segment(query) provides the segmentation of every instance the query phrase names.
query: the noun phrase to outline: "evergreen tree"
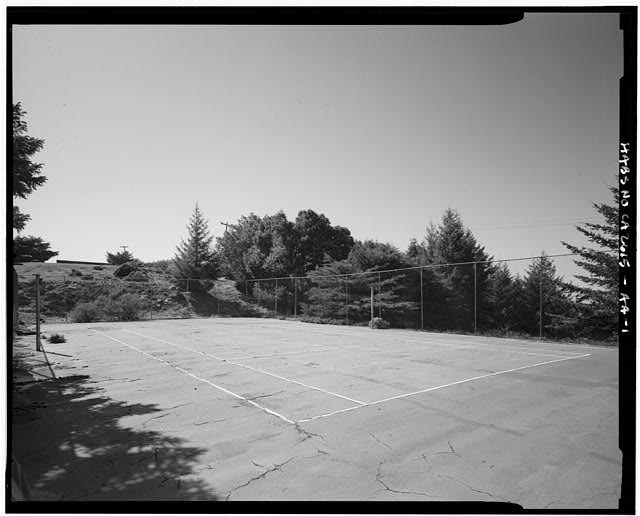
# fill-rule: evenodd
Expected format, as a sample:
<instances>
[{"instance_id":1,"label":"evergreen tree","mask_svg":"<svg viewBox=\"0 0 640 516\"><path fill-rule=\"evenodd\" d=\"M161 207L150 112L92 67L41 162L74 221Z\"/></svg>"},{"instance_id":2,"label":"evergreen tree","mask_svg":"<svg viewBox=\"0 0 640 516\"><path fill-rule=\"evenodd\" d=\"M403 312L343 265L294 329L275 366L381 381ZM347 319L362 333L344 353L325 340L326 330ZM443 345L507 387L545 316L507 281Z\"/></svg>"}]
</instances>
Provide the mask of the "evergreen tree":
<instances>
[{"instance_id":1,"label":"evergreen tree","mask_svg":"<svg viewBox=\"0 0 640 516\"><path fill-rule=\"evenodd\" d=\"M14 262L18 263L25 262L44 262L53 257L57 256L60 253L50 250L50 244L37 237L29 236L26 237L18 236L13 241Z\"/></svg>"},{"instance_id":2,"label":"evergreen tree","mask_svg":"<svg viewBox=\"0 0 640 516\"><path fill-rule=\"evenodd\" d=\"M490 312L489 285L489 278L493 270L491 259L485 251L484 247L480 246L469 229L465 227L459 214L455 210L447 209L443 215L440 225L436 228L432 223L427 229L427 233L424 242L426 264L438 265L443 264L462 264L434 267L434 272L447 290L447 296L438 304L440 313L434 319L447 322L448 329L474 331L474 309L477 313L477 325L479 329L487 326ZM473 262L481 262L476 265L474 270Z\"/></svg>"},{"instance_id":3,"label":"evergreen tree","mask_svg":"<svg viewBox=\"0 0 640 516\"><path fill-rule=\"evenodd\" d=\"M43 148L44 140L32 137L27 134L27 123L23 118L26 114L19 102L13 106L13 197L25 199L37 188L43 185L48 179L40 173L43 165L32 161L33 156ZM18 207L13 206L13 227L19 232L23 230L29 216L21 213Z\"/></svg>"},{"instance_id":4,"label":"evergreen tree","mask_svg":"<svg viewBox=\"0 0 640 516\"><path fill-rule=\"evenodd\" d=\"M619 191L616 186L611 189L614 200L613 204L593 203L594 208L604 219L602 224L586 223L575 228L586 237L595 247L576 246L562 242L567 249L580 257L573 261L586 272L575 276L583 285L568 284L567 288L576 296L579 323L574 327L579 335L597 338L606 338L617 335L619 322L618 309L619 285L619 270L617 256L619 241Z\"/></svg>"},{"instance_id":5,"label":"evergreen tree","mask_svg":"<svg viewBox=\"0 0 640 516\"><path fill-rule=\"evenodd\" d=\"M188 237L186 241L183 239L176 249L176 254L173 259L172 268L172 273L176 279L181 280L188 278L191 279L216 279L218 272L216 256L212 246L213 237L209 233L208 224L199 208L197 204L194 211L187 226L188 233Z\"/></svg>"},{"instance_id":6,"label":"evergreen tree","mask_svg":"<svg viewBox=\"0 0 640 516\"><path fill-rule=\"evenodd\" d=\"M543 252L541 257L536 259L526 271L523 282L523 306L525 315L522 319L522 329L532 335L540 335L540 324L542 324L542 337L563 337L563 320L570 312L570 302L563 278L558 276L555 265Z\"/></svg>"},{"instance_id":7,"label":"evergreen tree","mask_svg":"<svg viewBox=\"0 0 640 516\"><path fill-rule=\"evenodd\" d=\"M107 252L106 255L107 263L114 265L120 265L125 263L130 262L135 260L134 256L128 251L125 248L122 252L118 252L114 253Z\"/></svg>"},{"instance_id":8,"label":"evergreen tree","mask_svg":"<svg viewBox=\"0 0 640 516\"><path fill-rule=\"evenodd\" d=\"M516 309L518 301L517 296L518 285L506 264L502 263L496 267L490 277L489 295L490 305L489 327L498 330L504 334L508 335L510 331L517 326Z\"/></svg>"},{"instance_id":9,"label":"evergreen tree","mask_svg":"<svg viewBox=\"0 0 640 516\"><path fill-rule=\"evenodd\" d=\"M27 124L24 118L26 112L22 109L21 103L13 104L12 166L13 194L14 200L19 198L25 199L36 189L44 184L47 179L41 171L43 165L32 160L34 155L41 150L44 144L44 140L35 138L27 134ZM45 261L59 253L50 250L50 244L38 237L28 236L26 237L16 237L13 242L15 259L19 261ZM12 227L19 235L24 229L31 216L21 212L18 206L12 205Z\"/></svg>"}]
</instances>

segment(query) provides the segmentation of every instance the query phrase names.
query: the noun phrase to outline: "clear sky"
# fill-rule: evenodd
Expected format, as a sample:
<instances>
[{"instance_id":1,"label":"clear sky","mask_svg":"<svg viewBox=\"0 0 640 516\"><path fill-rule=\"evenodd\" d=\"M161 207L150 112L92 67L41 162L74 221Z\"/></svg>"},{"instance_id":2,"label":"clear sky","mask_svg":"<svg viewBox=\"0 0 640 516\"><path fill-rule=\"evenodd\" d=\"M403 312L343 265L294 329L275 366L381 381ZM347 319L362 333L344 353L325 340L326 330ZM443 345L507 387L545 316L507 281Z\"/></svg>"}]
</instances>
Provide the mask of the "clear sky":
<instances>
[{"instance_id":1,"label":"clear sky","mask_svg":"<svg viewBox=\"0 0 640 516\"><path fill-rule=\"evenodd\" d=\"M324 213L332 223L349 228L356 239L378 239L406 249L411 237L421 240L430 221L438 222L447 207L455 208L492 256L506 258L567 252L560 242L583 243L574 222L598 220L592 202L610 202L617 171L619 80L622 73L622 38L617 14L553 14L527 14L522 22L506 26L442 27L358 26L313 27L243 26L89 26L17 26L13 35L13 94L27 112L29 134L45 140L44 148L36 157L49 181L18 206L32 217L24 233L43 237L63 259L99 261L126 244L136 257L148 261L172 257L197 201L217 237L225 230L220 221L232 222L252 212L262 216L283 210L291 221L302 208Z\"/></svg>"}]
</instances>

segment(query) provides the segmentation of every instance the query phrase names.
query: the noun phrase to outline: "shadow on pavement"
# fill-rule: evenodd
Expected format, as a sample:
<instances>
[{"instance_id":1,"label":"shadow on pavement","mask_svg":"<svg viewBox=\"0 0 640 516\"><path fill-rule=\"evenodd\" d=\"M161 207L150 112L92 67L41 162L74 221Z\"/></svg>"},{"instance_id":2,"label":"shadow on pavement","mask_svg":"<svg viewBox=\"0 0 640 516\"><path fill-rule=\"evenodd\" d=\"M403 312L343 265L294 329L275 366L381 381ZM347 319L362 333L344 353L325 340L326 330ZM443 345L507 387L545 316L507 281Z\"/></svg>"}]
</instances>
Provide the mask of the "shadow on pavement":
<instances>
[{"instance_id":1,"label":"shadow on pavement","mask_svg":"<svg viewBox=\"0 0 640 516\"><path fill-rule=\"evenodd\" d=\"M18 460L29 482L33 500L139 500L144 501L167 500L216 500L214 491L195 475L194 468L198 457L204 453L206 449L189 446L181 439L163 435L155 431L128 428L120 424L120 419L127 416L150 414L150 418L160 410L156 405L120 402L106 397L101 389L92 385L88 376L71 376L61 379L13 385L11 422L12 426L11 452Z\"/></svg>"}]
</instances>

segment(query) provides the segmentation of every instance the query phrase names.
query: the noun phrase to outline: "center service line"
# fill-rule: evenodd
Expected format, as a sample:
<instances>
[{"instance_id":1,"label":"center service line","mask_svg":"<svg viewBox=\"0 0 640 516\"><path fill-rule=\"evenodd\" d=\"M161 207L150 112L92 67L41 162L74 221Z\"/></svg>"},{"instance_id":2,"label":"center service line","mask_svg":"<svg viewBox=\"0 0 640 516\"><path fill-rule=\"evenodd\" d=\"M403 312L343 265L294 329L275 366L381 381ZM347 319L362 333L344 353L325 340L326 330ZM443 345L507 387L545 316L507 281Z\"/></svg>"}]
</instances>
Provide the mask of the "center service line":
<instances>
[{"instance_id":1,"label":"center service line","mask_svg":"<svg viewBox=\"0 0 640 516\"><path fill-rule=\"evenodd\" d=\"M167 365L186 375L191 377L199 381L207 384L217 389L238 399L242 400L259 409L265 412L275 416L289 424L295 425L295 423L284 416L274 411L260 405L240 395L226 389L181 368L167 361L150 354L136 347L104 333L94 329L90 329L90 330L138 352L154 360L158 361Z\"/></svg>"},{"instance_id":2,"label":"center service line","mask_svg":"<svg viewBox=\"0 0 640 516\"><path fill-rule=\"evenodd\" d=\"M354 410L387 402L437 390L456 385L503 374L554 363L586 357L592 355L590 353L577 356L567 357L559 359L542 362L534 364L486 374L465 379L434 387L428 388L413 392L399 395L368 403L365 405L347 408L305 419L299 420L298 423L302 423Z\"/></svg>"},{"instance_id":3,"label":"center service line","mask_svg":"<svg viewBox=\"0 0 640 516\"><path fill-rule=\"evenodd\" d=\"M343 395L336 393L317 387L313 386L291 379L287 378L243 364L226 359L181 345L169 342L168 341L151 336L145 335L135 331L129 330L123 330L123 331L173 346L187 350L195 354L199 354L220 361L273 377L281 380L295 384L330 395L338 397L359 405L364 407L367 403L347 397Z\"/></svg>"}]
</instances>

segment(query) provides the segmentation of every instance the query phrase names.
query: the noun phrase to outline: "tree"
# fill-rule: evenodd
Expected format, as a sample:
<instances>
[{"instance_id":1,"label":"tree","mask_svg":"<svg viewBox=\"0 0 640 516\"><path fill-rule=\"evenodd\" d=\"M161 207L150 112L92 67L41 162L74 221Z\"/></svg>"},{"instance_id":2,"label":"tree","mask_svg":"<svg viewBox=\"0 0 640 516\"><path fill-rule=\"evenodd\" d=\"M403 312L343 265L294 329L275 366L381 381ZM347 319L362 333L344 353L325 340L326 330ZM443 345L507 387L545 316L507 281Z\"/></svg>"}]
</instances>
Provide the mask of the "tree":
<instances>
[{"instance_id":1,"label":"tree","mask_svg":"<svg viewBox=\"0 0 640 516\"><path fill-rule=\"evenodd\" d=\"M17 236L13 242L14 262L44 262L53 257L58 255L60 253L50 250L50 244L37 237L29 236L25 237Z\"/></svg>"},{"instance_id":2,"label":"tree","mask_svg":"<svg viewBox=\"0 0 640 516\"><path fill-rule=\"evenodd\" d=\"M176 249L176 254L173 259L172 268L172 272L175 278L179 280L192 279L216 279L218 272L216 256L212 246L213 237L209 235L208 224L199 208L197 204L194 211L187 226L188 233L188 237L186 241L183 239Z\"/></svg>"},{"instance_id":3,"label":"tree","mask_svg":"<svg viewBox=\"0 0 640 516\"><path fill-rule=\"evenodd\" d=\"M33 162L32 157L44 146L44 140L32 137L27 134L27 123L22 119L26 114L19 102L13 105L13 197L25 199L37 188L43 185L47 179L41 172L42 164ZM13 206L13 226L16 231L21 232L30 216L21 213L18 207Z\"/></svg>"},{"instance_id":4,"label":"tree","mask_svg":"<svg viewBox=\"0 0 640 516\"><path fill-rule=\"evenodd\" d=\"M113 253L107 252L106 255L107 263L114 265L120 265L124 263L130 262L135 260L134 256L130 252L125 249L121 252Z\"/></svg>"},{"instance_id":5,"label":"tree","mask_svg":"<svg viewBox=\"0 0 640 516\"><path fill-rule=\"evenodd\" d=\"M618 313L619 281L619 270L617 256L619 241L619 190L615 187L610 187L614 200L613 204L595 203L593 205L597 212L605 219L602 224L588 223L576 227L595 247L577 246L562 242L567 249L580 257L573 261L586 272L575 276L583 285L568 284L567 289L576 296L579 323L576 328L582 335L597 338L607 338L618 333L619 318Z\"/></svg>"},{"instance_id":6,"label":"tree","mask_svg":"<svg viewBox=\"0 0 640 516\"><path fill-rule=\"evenodd\" d=\"M563 278L558 276L555 265L544 253L528 267L523 280L523 301L521 307L524 313L520 318L522 322L522 329L532 335L540 335L540 325L542 325L542 336L557 337L563 336L563 329L562 319L570 313L570 301Z\"/></svg>"},{"instance_id":7,"label":"tree","mask_svg":"<svg viewBox=\"0 0 640 516\"><path fill-rule=\"evenodd\" d=\"M440 279L449 294L438 305L441 313L434 315L433 319L443 322L447 320L449 329L459 329L470 331L474 329L474 311L477 312L477 324L478 328L487 326L490 311L489 292L489 278L494 268L483 246L479 245L470 230L464 226L462 219L456 210L449 208L444 213L440 225L436 227L431 223L427 228L427 233L423 243L425 263L431 265L443 265L434 268L434 272ZM445 264L462 264L460 265L444 265Z\"/></svg>"},{"instance_id":8,"label":"tree","mask_svg":"<svg viewBox=\"0 0 640 516\"><path fill-rule=\"evenodd\" d=\"M332 226L328 218L322 214L318 214L312 210L303 210L298 213L293 229L295 234L294 265L294 274L299 275L304 275L308 272L323 264L326 254L333 260L339 261L345 259L354 245L354 241L348 229L340 226Z\"/></svg>"}]
</instances>

